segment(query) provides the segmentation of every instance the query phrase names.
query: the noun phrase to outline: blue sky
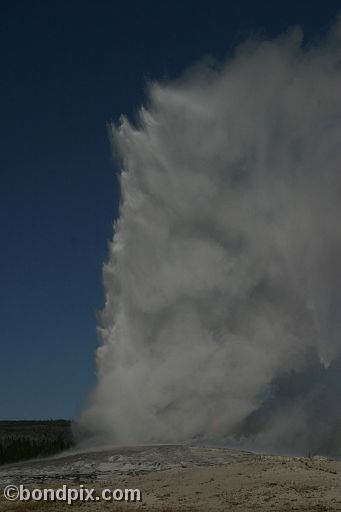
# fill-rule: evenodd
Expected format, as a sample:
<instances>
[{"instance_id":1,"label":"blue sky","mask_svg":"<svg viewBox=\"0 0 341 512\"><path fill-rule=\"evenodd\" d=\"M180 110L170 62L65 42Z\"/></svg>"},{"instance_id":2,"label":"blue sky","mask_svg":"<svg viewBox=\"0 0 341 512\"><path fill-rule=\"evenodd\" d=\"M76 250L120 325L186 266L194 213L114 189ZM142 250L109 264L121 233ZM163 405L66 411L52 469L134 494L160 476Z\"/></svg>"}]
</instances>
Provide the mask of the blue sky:
<instances>
[{"instance_id":1,"label":"blue sky","mask_svg":"<svg viewBox=\"0 0 341 512\"><path fill-rule=\"evenodd\" d=\"M117 167L112 160L105 124L123 112L133 117L144 96L146 80L174 77L207 52L222 60L241 39L254 32L272 36L295 24L301 24L308 39L326 30L337 14L339 2L330 0L305 2L289 1L183 1L77 1L14 1L2 4L0 20L1 86L0 218L1 236L0 267L0 328L1 346L0 369L0 419L71 418L77 415L95 381L96 313L102 306L101 266L107 255L107 241L112 237L112 222L118 211Z\"/></svg>"}]
</instances>

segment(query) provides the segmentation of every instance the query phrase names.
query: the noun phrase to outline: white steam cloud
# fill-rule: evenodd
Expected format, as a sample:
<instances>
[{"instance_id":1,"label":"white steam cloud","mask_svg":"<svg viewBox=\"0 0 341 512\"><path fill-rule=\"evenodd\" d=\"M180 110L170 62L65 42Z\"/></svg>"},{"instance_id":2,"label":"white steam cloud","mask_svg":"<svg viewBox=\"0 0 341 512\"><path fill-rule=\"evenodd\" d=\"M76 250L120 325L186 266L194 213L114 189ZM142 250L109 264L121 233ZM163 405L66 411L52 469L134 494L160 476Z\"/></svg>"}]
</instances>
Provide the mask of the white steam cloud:
<instances>
[{"instance_id":1,"label":"white steam cloud","mask_svg":"<svg viewBox=\"0 0 341 512\"><path fill-rule=\"evenodd\" d=\"M102 343L97 353L98 383L89 406L80 421L105 441L120 443L185 440L195 437L214 437L243 432L243 424L269 399L275 384L291 375L310 381L309 358L316 359L321 368L327 368L340 358L341 261L341 105L340 22L324 40L304 48L299 27L274 40L253 40L242 44L222 67L212 62L198 64L177 81L150 84L147 108L141 108L136 127L123 116L118 126L112 126L113 143L122 164L120 217L115 225L109 260L103 269L106 301L99 328ZM276 407L276 415L265 429L296 431L307 427L302 395Z\"/></svg>"}]
</instances>

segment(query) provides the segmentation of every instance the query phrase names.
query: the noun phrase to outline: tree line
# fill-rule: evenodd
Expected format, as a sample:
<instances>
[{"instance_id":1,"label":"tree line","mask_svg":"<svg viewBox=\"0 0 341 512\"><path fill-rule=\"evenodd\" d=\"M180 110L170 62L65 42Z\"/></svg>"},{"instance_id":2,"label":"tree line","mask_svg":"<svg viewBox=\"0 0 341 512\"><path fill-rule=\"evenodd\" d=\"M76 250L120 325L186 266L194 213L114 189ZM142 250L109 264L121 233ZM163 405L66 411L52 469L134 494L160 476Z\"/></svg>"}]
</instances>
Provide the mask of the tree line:
<instances>
[{"instance_id":1,"label":"tree line","mask_svg":"<svg viewBox=\"0 0 341 512\"><path fill-rule=\"evenodd\" d=\"M69 448L73 445L71 440L67 440L60 435L55 439L43 439L39 440L31 439L28 437L10 437L0 440L0 464L4 464L37 457L45 457L60 452Z\"/></svg>"}]
</instances>

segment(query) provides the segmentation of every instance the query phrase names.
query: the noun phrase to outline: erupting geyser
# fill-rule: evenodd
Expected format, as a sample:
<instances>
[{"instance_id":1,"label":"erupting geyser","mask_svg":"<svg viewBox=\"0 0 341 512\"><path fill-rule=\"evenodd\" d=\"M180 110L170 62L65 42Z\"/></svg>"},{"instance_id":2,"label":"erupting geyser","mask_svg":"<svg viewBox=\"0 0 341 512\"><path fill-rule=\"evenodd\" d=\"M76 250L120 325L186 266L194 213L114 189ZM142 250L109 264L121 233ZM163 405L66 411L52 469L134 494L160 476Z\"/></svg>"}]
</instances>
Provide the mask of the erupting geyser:
<instances>
[{"instance_id":1,"label":"erupting geyser","mask_svg":"<svg viewBox=\"0 0 341 512\"><path fill-rule=\"evenodd\" d=\"M184 440L200 436L252 435L254 440L263 437L274 445L284 434L292 438L305 432L313 416L319 416L325 386L340 399L341 380L330 379L329 368L336 368L340 357L341 251L341 107L340 23L336 25L323 41L304 47L299 27L273 41L255 40L243 43L223 66L213 62L198 64L177 81L149 84L148 106L140 110L136 127L124 117L112 130L113 144L121 162L121 207L104 273L106 301L99 328L102 343L97 353L98 385L80 421L106 442L125 443ZM250 426L258 410L260 418Z\"/></svg>"}]
</instances>

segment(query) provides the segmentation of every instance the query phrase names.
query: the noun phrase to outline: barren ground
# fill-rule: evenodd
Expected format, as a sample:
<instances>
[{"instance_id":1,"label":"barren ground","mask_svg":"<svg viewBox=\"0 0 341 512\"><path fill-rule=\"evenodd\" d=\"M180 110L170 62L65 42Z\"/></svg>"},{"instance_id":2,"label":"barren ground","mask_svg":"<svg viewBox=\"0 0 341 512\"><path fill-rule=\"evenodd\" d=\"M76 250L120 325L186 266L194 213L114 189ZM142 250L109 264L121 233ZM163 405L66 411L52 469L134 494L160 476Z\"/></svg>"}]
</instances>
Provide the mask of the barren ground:
<instances>
[{"instance_id":1,"label":"barren ground","mask_svg":"<svg viewBox=\"0 0 341 512\"><path fill-rule=\"evenodd\" d=\"M109 450L102 452L69 455L61 458L2 467L0 473L1 488L10 483L17 484L23 483L30 488L61 487L64 482L72 488L82 484L89 488L95 487L99 494L101 488L139 488L143 496L141 505L98 502L74 503L71 507L65 503L7 502L1 497L0 512L39 511L55 512L70 510L74 512L122 510L157 511L279 511L341 511L341 462L320 457L287 457L258 455L221 448L190 446L156 446Z\"/></svg>"}]
</instances>

